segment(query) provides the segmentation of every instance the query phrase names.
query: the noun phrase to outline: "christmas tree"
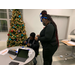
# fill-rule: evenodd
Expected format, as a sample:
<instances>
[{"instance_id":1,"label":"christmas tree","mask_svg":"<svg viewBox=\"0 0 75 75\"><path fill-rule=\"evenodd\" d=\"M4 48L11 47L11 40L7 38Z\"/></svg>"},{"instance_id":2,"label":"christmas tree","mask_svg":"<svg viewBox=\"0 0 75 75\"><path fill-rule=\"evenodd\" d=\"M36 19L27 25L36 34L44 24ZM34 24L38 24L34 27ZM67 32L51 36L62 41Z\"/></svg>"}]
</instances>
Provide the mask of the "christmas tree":
<instances>
[{"instance_id":1,"label":"christmas tree","mask_svg":"<svg viewBox=\"0 0 75 75\"><path fill-rule=\"evenodd\" d=\"M18 10L20 9L14 9L12 12L11 22L10 25L10 29L8 34L7 47L21 46L25 46L21 44L23 43L22 42L27 39L27 37L25 29L25 24L22 20L22 16L20 11Z\"/></svg>"}]
</instances>

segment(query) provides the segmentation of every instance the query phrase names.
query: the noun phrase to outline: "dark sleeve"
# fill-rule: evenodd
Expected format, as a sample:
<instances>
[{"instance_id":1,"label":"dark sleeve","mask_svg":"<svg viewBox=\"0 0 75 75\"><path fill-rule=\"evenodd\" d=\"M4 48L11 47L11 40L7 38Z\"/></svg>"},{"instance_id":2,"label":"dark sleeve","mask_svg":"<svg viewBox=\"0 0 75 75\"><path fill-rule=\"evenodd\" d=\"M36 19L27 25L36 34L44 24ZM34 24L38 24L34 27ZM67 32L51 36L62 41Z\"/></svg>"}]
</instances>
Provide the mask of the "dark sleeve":
<instances>
[{"instance_id":1,"label":"dark sleeve","mask_svg":"<svg viewBox=\"0 0 75 75\"><path fill-rule=\"evenodd\" d=\"M35 43L31 45L31 48L36 49L40 48L39 47L39 42L37 41L35 41Z\"/></svg>"},{"instance_id":2,"label":"dark sleeve","mask_svg":"<svg viewBox=\"0 0 75 75\"><path fill-rule=\"evenodd\" d=\"M45 36L41 37L38 37L38 40L45 42L50 41L52 38L54 32L54 28L51 24L49 27L48 25L45 31Z\"/></svg>"},{"instance_id":3,"label":"dark sleeve","mask_svg":"<svg viewBox=\"0 0 75 75\"><path fill-rule=\"evenodd\" d=\"M29 37L28 39L23 41L22 44L25 45L27 45L23 42L26 41L28 42Z\"/></svg>"},{"instance_id":4,"label":"dark sleeve","mask_svg":"<svg viewBox=\"0 0 75 75\"><path fill-rule=\"evenodd\" d=\"M36 58L39 53L39 42L37 41L35 41L35 43L31 45L31 47L35 52L35 56Z\"/></svg>"}]
</instances>

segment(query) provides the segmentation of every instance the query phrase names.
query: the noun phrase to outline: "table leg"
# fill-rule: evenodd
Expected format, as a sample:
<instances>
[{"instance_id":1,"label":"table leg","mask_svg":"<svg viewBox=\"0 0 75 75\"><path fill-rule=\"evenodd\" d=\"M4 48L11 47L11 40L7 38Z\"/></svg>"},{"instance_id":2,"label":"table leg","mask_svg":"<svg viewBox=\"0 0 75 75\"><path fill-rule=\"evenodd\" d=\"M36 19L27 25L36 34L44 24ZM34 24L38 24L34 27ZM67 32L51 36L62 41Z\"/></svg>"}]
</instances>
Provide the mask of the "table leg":
<instances>
[{"instance_id":1,"label":"table leg","mask_svg":"<svg viewBox=\"0 0 75 75\"><path fill-rule=\"evenodd\" d=\"M71 57L75 58L74 51L74 46L72 46L72 53L67 56L66 58L71 56Z\"/></svg>"}]
</instances>

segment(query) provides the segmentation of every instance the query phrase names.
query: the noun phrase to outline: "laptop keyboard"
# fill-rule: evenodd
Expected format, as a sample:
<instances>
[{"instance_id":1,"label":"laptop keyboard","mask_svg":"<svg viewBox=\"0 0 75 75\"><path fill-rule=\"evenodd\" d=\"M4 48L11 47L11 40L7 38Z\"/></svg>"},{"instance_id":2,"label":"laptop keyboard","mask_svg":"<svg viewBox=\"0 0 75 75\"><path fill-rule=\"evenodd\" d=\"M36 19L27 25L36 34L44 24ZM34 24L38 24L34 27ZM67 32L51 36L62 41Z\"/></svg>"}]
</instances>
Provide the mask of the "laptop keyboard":
<instances>
[{"instance_id":1,"label":"laptop keyboard","mask_svg":"<svg viewBox=\"0 0 75 75\"><path fill-rule=\"evenodd\" d=\"M16 57L14 60L21 61L21 62L25 62L27 58Z\"/></svg>"}]
</instances>

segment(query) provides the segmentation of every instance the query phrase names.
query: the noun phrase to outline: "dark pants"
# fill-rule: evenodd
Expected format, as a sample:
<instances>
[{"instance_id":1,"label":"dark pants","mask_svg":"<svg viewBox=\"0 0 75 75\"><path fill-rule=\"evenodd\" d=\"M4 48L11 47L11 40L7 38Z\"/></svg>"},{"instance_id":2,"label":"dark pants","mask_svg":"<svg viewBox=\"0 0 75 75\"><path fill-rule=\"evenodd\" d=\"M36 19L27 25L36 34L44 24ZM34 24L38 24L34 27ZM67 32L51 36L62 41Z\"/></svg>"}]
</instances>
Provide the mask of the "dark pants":
<instances>
[{"instance_id":1,"label":"dark pants","mask_svg":"<svg viewBox=\"0 0 75 75\"><path fill-rule=\"evenodd\" d=\"M37 50L36 48L35 52L35 56L33 60L34 65L38 64L37 63L36 57L38 56L39 52L38 50L40 49Z\"/></svg>"},{"instance_id":2,"label":"dark pants","mask_svg":"<svg viewBox=\"0 0 75 75\"><path fill-rule=\"evenodd\" d=\"M52 63L52 57L53 55L56 51L58 47L59 46L53 46L55 47L43 48L43 57L44 63L42 64L47 65L51 65Z\"/></svg>"},{"instance_id":3,"label":"dark pants","mask_svg":"<svg viewBox=\"0 0 75 75\"><path fill-rule=\"evenodd\" d=\"M34 57L33 62L35 66L37 63L36 57Z\"/></svg>"}]
</instances>

